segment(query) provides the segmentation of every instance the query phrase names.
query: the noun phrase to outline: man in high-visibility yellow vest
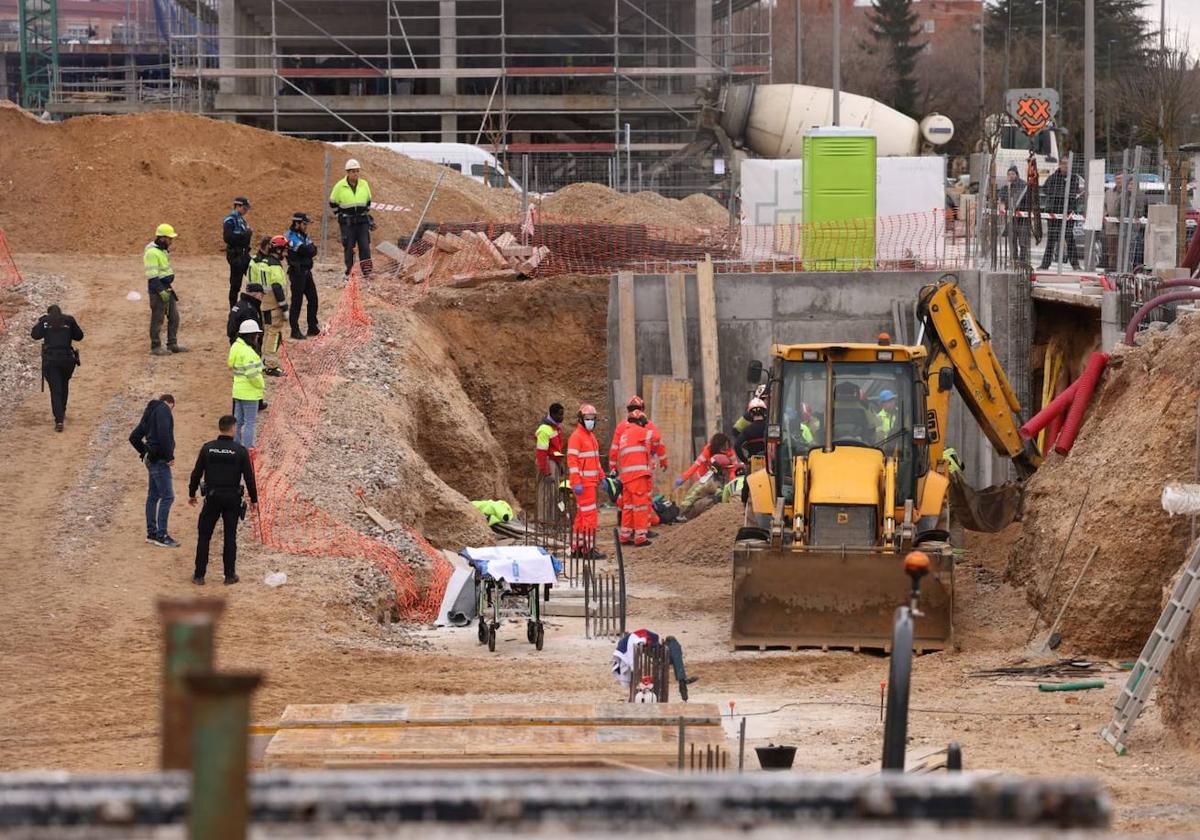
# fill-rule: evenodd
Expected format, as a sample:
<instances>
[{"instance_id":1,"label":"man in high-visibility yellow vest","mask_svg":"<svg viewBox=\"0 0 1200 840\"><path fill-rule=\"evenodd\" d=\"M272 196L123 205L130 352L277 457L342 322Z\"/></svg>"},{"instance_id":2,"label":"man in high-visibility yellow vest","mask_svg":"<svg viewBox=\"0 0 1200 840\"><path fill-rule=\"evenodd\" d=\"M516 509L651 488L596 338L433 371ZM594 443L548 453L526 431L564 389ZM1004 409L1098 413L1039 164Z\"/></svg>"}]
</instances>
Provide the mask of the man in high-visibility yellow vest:
<instances>
[{"instance_id":1,"label":"man in high-visibility yellow vest","mask_svg":"<svg viewBox=\"0 0 1200 840\"><path fill-rule=\"evenodd\" d=\"M263 238L249 268L249 281L263 286L261 313L264 329L262 345L262 356L265 376L285 376L279 364L278 353L282 343L282 331L287 322L288 304L286 298L286 275L282 265L282 259L288 247L286 238L281 235Z\"/></svg>"},{"instance_id":2,"label":"man in high-visibility yellow vest","mask_svg":"<svg viewBox=\"0 0 1200 840\"><path fill-rule=\"evenodd\" d=\"M178 297L173 287L175 275L169 256L169 249L177 234L172 225L164 223L157 226L154 240L145 246L143 256L144 274L147 281L150 310L150 354L162 356L187 352L187 348L178 344L177 337L179 322ZM167 341L165 349L160 341L164 317L167 323Z\"/></svg>"},{"instance_id":3,"label":"man in high-visibility yellow vest","mask_svg":"<svg viewBox=\"0 0 1200 840\"><path fill-rule=\"evenodd\" d=\"M899 428L899 420L897 410L897 395L893 391L886 389L879 393L880 410L877 414L877 421L878 441L883 442Z\"/></svg>"},{"instance_id":4,"label":"man in high-visibility yellow vest","mask_svg":"<svg viewBox=\"0 0 1200 840\"><path fill-rule=\"evenodd\" d=\"M369 214L372 196L367 180L360 177L360 163L351 157L345 164L346 176L334 185L329 198L329 204L337 213L344 254L346 276L350 275L355 259L355 249L357 246L362 275L369 276L372 269L370 245L370 231L375 226Z\"/></svg>"},{"instance_id":5,"label":"man in high-visibility yellow vest","mask_svg":"<svg viewBox=\"0 0 1200 840\"><path fill-rule=\"evenodd\" d=\"M227 365L232 374L232 392L235 422L234 440L254 452L257 413L264 393L263 363L254 346L255 341L262 331L255 319L246 318L239 326L237 338L231 346L227 358Z\"/></svg>"}]
</instances>

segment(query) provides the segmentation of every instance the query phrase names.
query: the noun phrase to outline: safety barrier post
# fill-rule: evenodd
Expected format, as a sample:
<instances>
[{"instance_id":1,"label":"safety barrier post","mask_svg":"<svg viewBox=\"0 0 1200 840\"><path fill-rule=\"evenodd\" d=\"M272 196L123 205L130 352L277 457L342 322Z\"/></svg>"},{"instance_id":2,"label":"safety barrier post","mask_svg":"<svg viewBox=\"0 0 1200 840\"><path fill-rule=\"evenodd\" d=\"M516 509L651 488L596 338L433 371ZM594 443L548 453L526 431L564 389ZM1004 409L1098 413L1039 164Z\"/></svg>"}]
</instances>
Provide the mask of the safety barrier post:
<instances>
[{"instance_id":1,"label":"safety barrier post","mask_svg":"<svg viewBox=\"0 0 1200 840\"><path fill-rule=\"evenodd\" d=\"M164 628L164 649L162 695L160 764L162 769L188 769L191 765L191 739L194 701L186 682L188 673L212 671L216 621L224 609L224 600L212 598L164 599L158 600L158 612Z\"/></svg>"}]
</instances>

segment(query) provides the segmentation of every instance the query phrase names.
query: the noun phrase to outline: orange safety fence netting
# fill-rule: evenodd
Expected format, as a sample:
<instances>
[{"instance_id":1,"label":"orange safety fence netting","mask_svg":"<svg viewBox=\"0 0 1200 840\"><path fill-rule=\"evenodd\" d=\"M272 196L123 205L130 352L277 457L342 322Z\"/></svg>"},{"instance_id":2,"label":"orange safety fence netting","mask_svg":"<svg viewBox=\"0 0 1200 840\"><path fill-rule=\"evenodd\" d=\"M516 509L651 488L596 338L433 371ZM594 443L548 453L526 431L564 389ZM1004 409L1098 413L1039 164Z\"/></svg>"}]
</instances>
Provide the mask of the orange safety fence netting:
<instances>
[{"instance_id":1,"label":"orange safety fence netting","mask_svg":"<svg viewBox=\"0 0 1200 840\"><path fill-rule=\"evenodd\" d=\"M567 274L607 274L624 269L653 272L683 269L711 256L718 272L780 271L814 271L848 269L899 270L960 268L969 264L968 232L952 210L931 211L836 222L826 222L673 228L641 224L606 224L541 216L531 225L517 220L481 223L444 223L437 228L437 234L453 234L455 252L439 250L427 239L417 239L408 250L415 261L408 272L419 283L443 284L474 273L518 268L523 258L510 256L513 250L492 247L501 236L528 249L546 248L545 257L532 270L519 272L524 276L553 276ZM465 230L483 235L463 238Z\"/></svg>"},{"instance_id":2,"label":"orange safety fence netting","mask_svg":"<svg viewBox=\"0 0 1200 840\"><path fill-rule=\"evenodd\" d=\"M10 288L23 283L23 278L14 261L3 230L0 230L0 290ZM1 311L0 313L0 332L4 332L7 328L7 323Z\"/></svg>"},{"instance_id":3,"label":"orange safety fence netting","mask_svg":"<svg viewBox=\"0 0 1200 840\"><path fill-rule=\"evenodd\" d=\"M340 521L297 491L296 483L317 440L324 399L347 362L371 340L374 327L362 304L359 273L357 266L344 290L337 309L319 336L280 354L288 376L273 381L270 412L258 434L256 466L259 500L257 527L262 544L290 553L307 556L367 559L387 575L395 589L400 615L408 620L427 621L436 617L452 568L440 552L412 528L402 525L398 534L429 560L429 579L423 586L417 582L411 561L393 545L370 537Z\"/></svg>"}]
</instances>

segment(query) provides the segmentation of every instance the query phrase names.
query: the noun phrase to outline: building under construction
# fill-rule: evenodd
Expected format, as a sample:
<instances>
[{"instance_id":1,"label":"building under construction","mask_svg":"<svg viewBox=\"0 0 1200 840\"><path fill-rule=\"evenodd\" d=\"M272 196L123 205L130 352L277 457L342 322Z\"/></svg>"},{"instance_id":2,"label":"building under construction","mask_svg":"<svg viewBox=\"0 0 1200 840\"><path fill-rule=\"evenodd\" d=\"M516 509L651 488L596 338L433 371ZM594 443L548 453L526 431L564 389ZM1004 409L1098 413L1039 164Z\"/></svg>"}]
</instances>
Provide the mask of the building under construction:
<instances>
[{"instance_id":1,"label":"building under construction","mask_svg":"<svg viewBox=\"0 0 1200 840\"><path fill-rule=\"evenodd\" d=\"M301 136L334 141L406 141L479 143L500 153L520 176L524 154L532 189L549 190L571 181L590 180L636 190L652 165L692 140L697 86L770 78L772 1L758 0L582 0L565 6L540 0L347 0L334 4L310 0L156 0L148 4L158 27L143 27L150 36L165 30L165 54L156 62L117 59L72 66L43 54L42 61L54 63L45 109L55 116L124 112L169 107ZM705 189L703 165L656 186L665 191ZM53 4L53 0L15 0L20 6ZM113 5L74 2L73 7Z\"/></svg>"}]
</instances>

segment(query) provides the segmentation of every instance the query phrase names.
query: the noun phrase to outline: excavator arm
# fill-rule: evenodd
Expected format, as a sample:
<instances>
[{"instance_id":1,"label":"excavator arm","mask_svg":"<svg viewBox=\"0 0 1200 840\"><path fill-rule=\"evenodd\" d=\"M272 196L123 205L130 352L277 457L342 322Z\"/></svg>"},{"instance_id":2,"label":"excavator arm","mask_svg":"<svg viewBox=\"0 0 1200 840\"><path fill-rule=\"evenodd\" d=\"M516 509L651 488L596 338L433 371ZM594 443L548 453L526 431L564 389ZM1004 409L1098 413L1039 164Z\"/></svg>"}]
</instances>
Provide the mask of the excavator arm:
<instances>
[{"instance_id":1,"label":"excavator arm","mask_svg":"<svg viewBox=\"0 0 1200 840\"><path fill-rule=\"evenodd\" d=\"M997 452L1011 459L1022 479L1032 474L1040 464L1041 458L1033 444L1020 436L1020 405L1006 375L993 350L990 336L977 319L966 298L951 275L945 275L938 283L925 287L920 294L918 311L924 324L930 359L928 366L929 386L928 406L932 428L937 430L936 438L930 435L930 456L933 463L941 462L951 380L978 424Z\"/></svg>"}]
</instances>

